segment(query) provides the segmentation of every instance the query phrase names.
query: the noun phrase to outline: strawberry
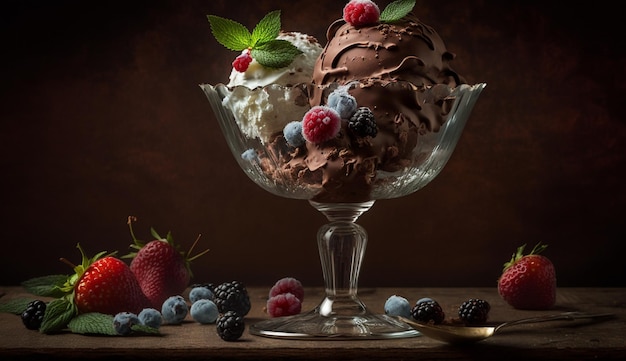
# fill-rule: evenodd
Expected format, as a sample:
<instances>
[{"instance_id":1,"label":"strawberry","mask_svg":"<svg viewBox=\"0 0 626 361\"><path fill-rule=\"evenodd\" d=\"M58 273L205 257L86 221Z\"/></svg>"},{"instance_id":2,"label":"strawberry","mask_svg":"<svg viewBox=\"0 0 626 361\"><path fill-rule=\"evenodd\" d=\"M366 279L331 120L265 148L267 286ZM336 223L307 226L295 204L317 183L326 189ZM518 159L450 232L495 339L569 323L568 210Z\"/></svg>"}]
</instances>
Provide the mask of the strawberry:
<instances>
[{"instance_id":1,"label":"strawberry","mask_svg":"<svg viewBox=\"0 0 626 361\"><path fill-rule=\"evenodd\" d=\"M153 308L160 309L164 301L170 296L179 295L187 288L192 274L190 266L190 262L209 251L207 249L195 256L190 257L191 252L198 241L198 237L188 252L180 251L178 245L174 243L172 235L168 231L167 238L160 237L155 230L151 228L151 233L156 239L146 243L138 240L135 236L132 229L132 223L137 218L130 216L128 220L129 229L134 242L131 246L135 251L123 257L132 258L130 269L137 279L143 292L150 301Z\"/></svg>"},{"instance_id":2,"label":"strawberry","mask_svg":"<svg viewBox=\"0 0 626 361\"><path fill-rule=\"evenodd\" d=\"M504 270L498 281L498 291L501 297L510 305L517 309L528 309L536 310L549 309L554 306L556 299L556 278L554 266L550 260L544 256L538 254L548 246L546 245L537 244L527 256L523 254L526 245L519 247L510 261L504 264Z\"/></svg>"}]
</instances>

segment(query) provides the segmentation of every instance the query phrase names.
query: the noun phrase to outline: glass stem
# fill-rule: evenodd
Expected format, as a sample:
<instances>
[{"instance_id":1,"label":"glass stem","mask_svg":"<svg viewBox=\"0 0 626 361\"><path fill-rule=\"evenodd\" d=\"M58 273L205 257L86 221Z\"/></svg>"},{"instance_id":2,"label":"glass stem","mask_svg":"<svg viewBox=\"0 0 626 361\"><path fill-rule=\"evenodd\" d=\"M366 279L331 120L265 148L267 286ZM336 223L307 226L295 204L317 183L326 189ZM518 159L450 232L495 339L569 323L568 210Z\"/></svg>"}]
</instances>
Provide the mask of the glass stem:
<instances>
[{"instance_id":1,"label":"glass stem","mask_svg":"<svg viewBox=\"0 0 626 361\"><path fill-rule=\"evenodd\" d=\"M325 286L326 297L319 307L318 312L323 316L353 316L365 313L365 306L357 297L360 269L367 245L367 231L362 227L355 223L359 216L371 208L375 201L360 203L329 204L310 202L313 206L325 215L330 222L322 226L318 232L318 246Z\"/></svg>"}]
</instances>

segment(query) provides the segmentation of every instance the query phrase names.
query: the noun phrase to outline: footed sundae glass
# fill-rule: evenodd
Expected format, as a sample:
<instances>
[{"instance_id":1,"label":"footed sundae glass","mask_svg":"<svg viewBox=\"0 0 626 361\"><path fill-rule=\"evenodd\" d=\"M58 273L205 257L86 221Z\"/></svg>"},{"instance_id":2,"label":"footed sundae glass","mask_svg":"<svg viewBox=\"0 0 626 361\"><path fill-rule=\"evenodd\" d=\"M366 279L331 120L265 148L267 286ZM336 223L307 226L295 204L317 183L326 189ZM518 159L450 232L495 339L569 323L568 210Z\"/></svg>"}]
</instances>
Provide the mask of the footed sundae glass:
<instances>
[{"instance_id":1,"label":"footed sundae glass","mask_svg":"<svg viewBox=\"0 0 626 361\"><path fill-rule=\"evenodd\" d=\"M359 275L368 239L366 230L356 222L360 215L369 210L377 200L402 197L421 189L438 175L449 159L460 137L467 120L485 84L481 83L474 85L462 85L448 90L445 120L437 130L421 132L408 161L393 171L375 169L367 184L367 194L352 195L354 186L332 184L332 198L327 194L322 176L300 176L292 169L285 172L295 148L286 143L282 134L271 142L252 137L242 124L246 121L244 113L234 114L223 100L234 91L222 84L214 85L200 84L209 101L231 150L243 171L259 186L276 195L289 198L306 200L317 210L326 216L328 223L319 228L317 240L325 289L325 296L315 309L293 316L279 317L261 321L250 326L250 333L259 336L290 339L340 340L353 339L386 339L418 336L419 332L394 317L372 313L358 297L358 285ZM286 90L308 99L310 90L305 84ZM263 92L268 89L258 88L253 91ZM429 97L423 96L424 101L428 101Z\"/></svg>"}]
</instances>

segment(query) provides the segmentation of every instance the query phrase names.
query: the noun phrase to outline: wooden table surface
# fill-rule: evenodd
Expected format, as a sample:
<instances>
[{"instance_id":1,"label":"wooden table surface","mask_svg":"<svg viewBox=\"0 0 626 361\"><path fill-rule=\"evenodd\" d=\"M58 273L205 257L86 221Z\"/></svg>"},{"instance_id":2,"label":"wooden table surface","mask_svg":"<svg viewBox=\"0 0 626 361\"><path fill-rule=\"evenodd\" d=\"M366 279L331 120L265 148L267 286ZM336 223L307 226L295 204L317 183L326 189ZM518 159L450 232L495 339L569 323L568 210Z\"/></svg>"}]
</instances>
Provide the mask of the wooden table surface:
<instances>
[{"instance_id":1,"label":"wooden table surface","mask_svg":"<svg viewBox=\"0 0 626 361\"><path fill-rule=\"evenodd\" d=\"M459 304L471 297L485 299L491 303L490 321L494 323L567 311L578 311L616 314L615 318L592 323L587 321L562 321L505 328L493 337L472 345L454 346L424 337L391 340L327 341L303 341L275 339L250 335L247 331L238 342L225 342L216 335L215 325L201 325L189 319L180 326L161 326L161 336L136 336L122 337L88 336L68 333L45 335L25 329L17 315L0 314L0 360L61 359L157 360L161 359L174 360L331 360L335 359L350 360L463 360L467 359L496 360L626 360L626 288L560 288L557 293L557 306L551 311L524 311L512 309L500 299L495 288L361 288L358 294L370 310L382 313L384 302L390 295L397 294L406 297L412 304L421 297L432 297L441 304L448 317L454 317ZM247 325L268 317L263 310L269 287L248 288L253 308L246 318ZM323 297L322 289L307 289L303 310L313 309ZM20 287L0 287L0 301L16 297L29 296Z\"/></svg>"}]
</instances>

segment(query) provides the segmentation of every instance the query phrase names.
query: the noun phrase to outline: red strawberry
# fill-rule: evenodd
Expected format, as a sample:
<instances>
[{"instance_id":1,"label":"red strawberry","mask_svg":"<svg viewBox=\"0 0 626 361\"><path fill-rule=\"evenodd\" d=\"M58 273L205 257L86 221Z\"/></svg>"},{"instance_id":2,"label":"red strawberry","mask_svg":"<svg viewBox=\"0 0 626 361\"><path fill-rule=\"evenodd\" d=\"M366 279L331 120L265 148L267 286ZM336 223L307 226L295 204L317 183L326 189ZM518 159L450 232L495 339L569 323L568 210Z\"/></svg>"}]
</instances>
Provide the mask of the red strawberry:
<instances>
[{"instance_id":1,"label":"red strawberry","mask_svg":"<svg viewBox=\"0 0 626 361\"><path fill-rule=\"evenodd\" d=\"M153 308L160 309L164 301L171 296L180 295L188 286L192 273L190 267L190 262L208 251L208 249L193 257L188 257L199 239L194 243L188 252L182 252L174 242L170 232L164 240L155 230L151 229L153 235L156 239L146 244L136 239L132 229L132 223L137 218L129 216L128 223L131 234L135 243L130 246L138 251L124 257L133 258L129 267L137 279L143 292L151 302Z\"/></svg>"},{"instance_id":2,"label":"red strawberry","mask_svg":"<svg viewBox=\"0 0 626 361\"><path fill-rule=\"evenodd\" d=\"M143 293L137 280L126 263L115 257L109 256L94 262L86 268L74 287L74 301L79 313L97 312L114 315L123 311L138 313L143 309L149 307L149 301Z\"/></svg>"},{"instance_id":3,"label":"red strawberry","mask_svg":"<svg viewBox=\"0 0 626 361\"><path fill-rule=\"evenodd\" d=\"M539 310L552 308L556 300L556 278L554 266L548 258L538 254L548 246L546 245L537 244L528 255L522 254L526 245L520 246L509 262L505 263L503 272L498 281L498 291L501 297L509 304L515 308L520 309L528 309Z\"/></svg>"}]
</instances>

